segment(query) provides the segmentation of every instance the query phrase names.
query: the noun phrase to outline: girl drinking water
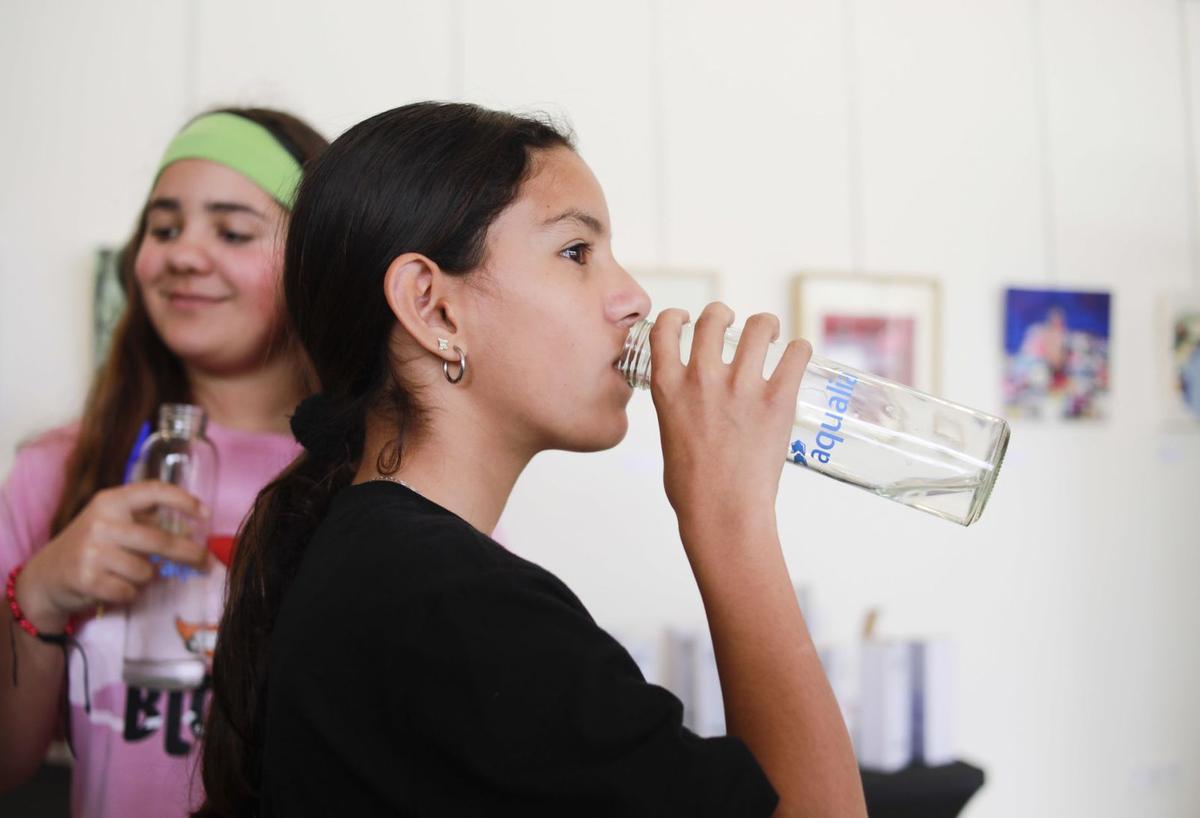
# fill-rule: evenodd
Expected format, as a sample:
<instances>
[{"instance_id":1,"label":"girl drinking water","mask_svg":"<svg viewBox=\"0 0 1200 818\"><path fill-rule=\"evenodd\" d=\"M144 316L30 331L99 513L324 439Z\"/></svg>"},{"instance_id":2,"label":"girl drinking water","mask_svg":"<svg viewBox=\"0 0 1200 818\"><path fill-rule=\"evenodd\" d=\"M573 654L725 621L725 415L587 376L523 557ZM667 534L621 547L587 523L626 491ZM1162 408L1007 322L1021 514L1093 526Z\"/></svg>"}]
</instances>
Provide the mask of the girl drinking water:
<instances>
[{"instance_id":1,"label":"girl drinking water","mask_svg":"<svg viewBox=\"0 0 1200 818\"><path fill-rule=\"evenodd\" d=\"M602 189L567 137L543 122L461 104L420 103L385 112L350 129L310 168L299 193L286 249L284 281L288 314L319 378L320 392L299 404L291 425L306 452L260 494L238 542L214 665L214 700L204 738L205 816L651 816L865 816L859 777L848 736L796 603L776 532L775 501L799 383L811 349L793 341L769 381L761 377L767 346L780 332L777 317L752 316L731 365L721 361L721 338L734 317L723 304L710 305L699 318L690 363L679 363L680 310L663 311L653 331L653 395L662 433L665 488L710 621L730 735L703 739L684 728L679 699L644 680L633 660L556 576L504 549L488 537L525 465L543 450L597 451L613 447L626 435L629 388L614 367L630 327L650 311L648 296L611 255L612 227Z\"/></svg>"}]
</instances>

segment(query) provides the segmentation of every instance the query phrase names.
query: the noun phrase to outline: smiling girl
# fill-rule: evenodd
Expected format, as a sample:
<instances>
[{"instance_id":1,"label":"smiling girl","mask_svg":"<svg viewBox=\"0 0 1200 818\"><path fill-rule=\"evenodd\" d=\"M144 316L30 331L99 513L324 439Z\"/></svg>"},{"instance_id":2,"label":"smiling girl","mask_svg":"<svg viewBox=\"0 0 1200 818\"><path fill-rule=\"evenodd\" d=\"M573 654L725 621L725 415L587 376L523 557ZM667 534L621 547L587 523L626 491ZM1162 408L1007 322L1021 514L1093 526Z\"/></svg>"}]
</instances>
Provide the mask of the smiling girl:
<instances>
[{"instance_id":1,"label":"smiling girl","mask_svg":"<svg viewBox=\"0 0 1200 818\"><path fill-rule=\"evenodd\" d=\"M665 310L654 327L652 390L663 436L664 482L711 626L731 734L704 738L684 729L679 699L644 680L634 662L559 579L487 537L529 460L543 450L597 451L615 446L626 433L630 389L614 366L630 327L648 315L650 299L612 255L612 226L602 188L566 136L543 122L461 104L417 103L380 114L348 130L311 167L299 194L284 258L287 310L319 377L321 392L301 402L292 423L306 453L260 494L238 544L214 664L214 694L204 749L205 816L768 816L864 816L861 785L845 727L796 604L776 532L775 501L798 388L811 349L793 341L769 381L761 377L768 344L779 335L779 319L765 313L749 319L732 365L721 360L723 333L734 317L723 304L710 305L699 318L690 363L680 364L681 310Z\"/></svg>"},{"instance_id":2,"label":"smiling girl","mask_svg":"<svg viewBox=\"0 0 1200 818\"><path fill-rule=\"evenodd\" d=\"M201 116L190 123L168 146L134 234L121 255L121 280L129 302L103 366L96 376L80 421L38 437L20 450L0 496L0 573L9 580L0 677L0 789L14 786L36 770L59 723L60 701L68 700L67 732L75 752L71 814L91 816L182 816L203 795L191 775L209 687L170 693L125 686L121 681L124 619L121 610L154 575L151 559L161 557L212 567L219 588L226 569L201 546L142 523L141 512L160 504L210 516L210 547L227 560L228 545L258 490L298 453L287 426L290 410L311 390L307 359L292 337L279 294L282 238L302 168L328 144L310 126L287 114L263 109L231 109ZM208 433L221 458L220 480L214 505L206 510L179 488L157 482L123 483L141 429L167 402L199 404L209 416ZM78 643L67 667L57 644L65 634ZM188 623L189 627L211 628L216 623Z\"/></svg>"}]
</instances>

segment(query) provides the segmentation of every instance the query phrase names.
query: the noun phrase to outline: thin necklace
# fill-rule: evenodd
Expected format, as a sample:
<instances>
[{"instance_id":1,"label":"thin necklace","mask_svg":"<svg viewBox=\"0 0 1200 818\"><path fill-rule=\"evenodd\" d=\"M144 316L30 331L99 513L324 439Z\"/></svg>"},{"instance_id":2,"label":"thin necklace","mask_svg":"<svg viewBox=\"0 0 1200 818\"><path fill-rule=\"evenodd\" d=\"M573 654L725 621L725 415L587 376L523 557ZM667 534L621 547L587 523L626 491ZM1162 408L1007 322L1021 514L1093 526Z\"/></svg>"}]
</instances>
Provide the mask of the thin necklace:
<instances>
[{"instance_id":1,"label":"thin necklace","mask_svg":"<svg viewBox=\"0 0 1200 818\"><path fill-rule=\"evenodd\" d=\"M406 482L394 476L380 474L378 476L371 478L371 481L386 481L396 483L403 486L418 495L423 497L425 496L415 489Z\"/></svg>"}]
</instances>

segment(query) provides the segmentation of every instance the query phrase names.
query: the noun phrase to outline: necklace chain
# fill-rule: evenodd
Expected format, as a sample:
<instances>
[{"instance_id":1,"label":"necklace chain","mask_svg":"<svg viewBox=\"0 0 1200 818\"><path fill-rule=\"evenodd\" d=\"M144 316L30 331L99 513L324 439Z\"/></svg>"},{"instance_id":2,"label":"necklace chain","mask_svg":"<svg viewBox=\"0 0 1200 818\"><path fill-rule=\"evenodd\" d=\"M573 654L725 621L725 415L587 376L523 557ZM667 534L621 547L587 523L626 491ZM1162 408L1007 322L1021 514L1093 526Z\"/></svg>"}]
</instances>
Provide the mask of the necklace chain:
<instances>
[{"instance_id":1,"label":"necklace chain","mask_svg":"<svg viewBox=\"0 0 1200 818\"><path fill-rule=\"evenodd\" d=\"M381 474L370 479L373 481L386 481L399 484L419 495L424 496L406 482L397 477L389 475L383 475Z\"/></svg>"}]
</instances>

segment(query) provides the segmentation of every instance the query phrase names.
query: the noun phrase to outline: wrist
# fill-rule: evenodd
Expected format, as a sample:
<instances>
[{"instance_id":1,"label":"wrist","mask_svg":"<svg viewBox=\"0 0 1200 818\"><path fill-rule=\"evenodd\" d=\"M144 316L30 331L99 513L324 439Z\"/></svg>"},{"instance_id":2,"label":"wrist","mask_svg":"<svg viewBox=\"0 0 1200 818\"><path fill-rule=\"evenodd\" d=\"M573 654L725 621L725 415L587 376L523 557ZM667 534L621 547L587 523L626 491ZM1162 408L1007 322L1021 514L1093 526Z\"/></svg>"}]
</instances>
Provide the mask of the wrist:
<instances>
[{"instance_id":1,"label":"wrist","mask_svg":"<svg viewBox=\"0 0 1200 818\"><path fill-rule=\"evenodd\" d=\"M697 579L702 582L709 578L710 571L725 572L735 565L749 567L773 560L781 551L776 520L773 513L758 514L745 513L732 515L700 517L680 521L679 531L684 548Z\"/></svg>"},{"instance_id":2,"label":"wrist","mask_svg":"<svg viewBox=\"0 0 1200 818\"><path fill-rule=\"evenodd\" d=\"M720 513L705 513L679 517L679 533L686 547L706 548L710 546L726 550L748 546L765 539L778 541L777 521L773 508L755 511L743 510Z\"/></svg>"},{"instance_id":3,"label":"wrist","mask_svg":"<svg viewBox=\"0 0 1200 818\"><path fill-rule=\"evenodd\" d=\"M59 609L43 591L35 568L28 564L17 568L9 575L12 591L11 599L6 597L6 605L9 609L8 614L15 619L22 618L36 629L37 633L50 634L62 634L68 629L70 622L70 614ZM16 605L16 610L12 609L14 601ZM6 592L10 585L6 583Z\"/></svg>"}]
</instances>

